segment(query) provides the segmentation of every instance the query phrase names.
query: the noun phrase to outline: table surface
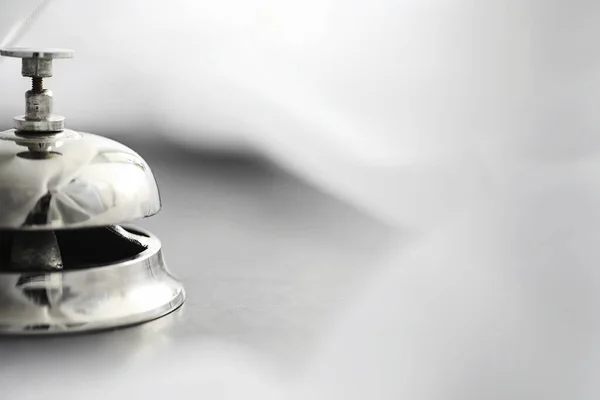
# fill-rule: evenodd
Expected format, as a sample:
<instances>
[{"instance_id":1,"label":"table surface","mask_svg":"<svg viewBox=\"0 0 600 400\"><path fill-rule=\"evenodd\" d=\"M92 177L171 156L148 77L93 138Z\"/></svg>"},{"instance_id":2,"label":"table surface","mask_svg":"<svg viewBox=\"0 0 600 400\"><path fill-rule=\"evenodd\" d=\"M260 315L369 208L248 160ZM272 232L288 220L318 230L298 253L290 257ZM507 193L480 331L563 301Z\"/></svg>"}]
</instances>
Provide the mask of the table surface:
<instances>
[{"instance_id":1,"label":"table surface","mask_svg":"<svg viewBox=\"0 0 600 400\"><path fill-rule=\"evenodd\" d=\"M233 156L222 157L189 150L153 140L130 143L151 165L159 183L163 200L163 210L156 216L138 223L162 239L165 257L173 273L183 280L189 297L181 309L161 319L135 327L97 334L35 338L0 338L0 374L5 389L17 384L8 377L24 373L34 365L48 365L46 375L61 374L61 369L51 367L75 360L84 371L87 365L103 362L108 366L124 362L141 354L163 354L190 340L197 342L216 340L249 349L290 370L302 365L333 318L355 294L389 248L394 230L263 160Z\"/></svg>"}]
</instances>

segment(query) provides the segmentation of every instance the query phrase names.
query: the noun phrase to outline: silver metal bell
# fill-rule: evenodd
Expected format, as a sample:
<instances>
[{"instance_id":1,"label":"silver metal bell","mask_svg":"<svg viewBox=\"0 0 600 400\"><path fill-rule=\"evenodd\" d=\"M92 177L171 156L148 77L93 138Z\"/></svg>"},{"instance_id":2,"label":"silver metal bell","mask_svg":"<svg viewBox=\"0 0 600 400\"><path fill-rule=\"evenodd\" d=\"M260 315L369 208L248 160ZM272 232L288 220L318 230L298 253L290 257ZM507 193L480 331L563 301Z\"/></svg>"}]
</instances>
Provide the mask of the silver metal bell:
<instances>
[{"instance_id":1,"label":"silver metal bell","mask_svg":"<svg viewBox=\"0 0 600 400\"><path fill-rule=\"evenodd\" d=\"M160 194L154 177L148 165L136 152L121 144L101 136L64 129L64 117L52 114L52 92L43 88L43 78L52 77L52 59L73 57L73 51L58 49L0 49L0 55L22 58L22 75L32 78L32 89L26 92L26 114L14 118L14 128L0 133L0 334L46 334L102 330L142 323L165 315L183 305L185 293L181 282L170 273L164 261L159 239L150 233L125 224L156 214L161 208Z\"/></svg>"}]
</instances>

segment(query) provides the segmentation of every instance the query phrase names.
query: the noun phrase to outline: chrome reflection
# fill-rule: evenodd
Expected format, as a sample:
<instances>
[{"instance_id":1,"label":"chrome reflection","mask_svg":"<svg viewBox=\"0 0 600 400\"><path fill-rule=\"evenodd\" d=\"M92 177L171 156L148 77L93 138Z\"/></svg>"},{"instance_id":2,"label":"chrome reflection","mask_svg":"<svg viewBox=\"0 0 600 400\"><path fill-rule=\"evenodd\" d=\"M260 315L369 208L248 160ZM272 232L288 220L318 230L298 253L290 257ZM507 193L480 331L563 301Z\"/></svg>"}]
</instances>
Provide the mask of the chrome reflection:
<instances>
[{"instance_id":1,"label":"chrome reflection","mask_svg":"<svg viewBox=\"0 0 600 400\"><path fill-rule=\"evenodd\" d=\"M160 196L155 179L148 165L136 152L117 142L100 136L68 130L55 134L41 135L28 135L9 130L0 133L0 205L2 209L0 216L0 229L24 229L28 230L51 229L67 229L85 227L113 225L133 221L156 214L161 208Z\"/></svg>"},{"instance_id":2,"label":"chrome reflection","mask_svg":"<svg viewBox=\"0 0 600 400\"><path fill-rule=\"evenodd\" d=\"M12 271L4 269L0 274L0 334L33 334L66 333L101 330L137 324L155 319L171 312L181 306L186 296L180 281L169 272L162 255L160 241L149 233L138 229L118 227L116 233L123 235L123 240L132 240L143 241L145 250L130 258L118 260L110 264L78 269L50 271Z\"/></svg>"}]
</instances>

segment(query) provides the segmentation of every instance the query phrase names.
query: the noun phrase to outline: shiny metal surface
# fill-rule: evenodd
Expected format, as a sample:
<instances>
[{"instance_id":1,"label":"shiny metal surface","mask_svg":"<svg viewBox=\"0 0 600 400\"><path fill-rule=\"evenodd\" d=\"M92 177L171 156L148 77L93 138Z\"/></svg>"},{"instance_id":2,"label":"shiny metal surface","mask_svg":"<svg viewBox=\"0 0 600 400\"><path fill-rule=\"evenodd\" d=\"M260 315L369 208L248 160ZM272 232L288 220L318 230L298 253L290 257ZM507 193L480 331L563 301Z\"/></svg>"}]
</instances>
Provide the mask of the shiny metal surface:
<instances>
[{"instance_id":1,"label":"shiny metal surface","mask_svg":"<svg viewBox=\"0 0 600 400\"><path fill-rule=\"evenodd\" d=\"M26 115L21 115L13 118L13 127L20 131L33 131L50 132L54 132L63 131L65 124L65 117L57 115L52 115L48 116L41 120L31 120L27 119Z\"/></svg>"},{"instance_id":2,"label":"shiny metal surface","mask_svg":"<svg viewBox=\"0 0 600 400\"><path fill-rule=\"evenodd\" d=\"M19 229L23 230L60 229L113 225L131 222L157 213L161 207L160 195L153 175L147 163L133 150L115 141L92 134L64 131L58 134L34 137L20 134L13 129L0 133L0 229ZM43 158L36 157L37 153L29 151L35 148L44 148L49 156Z\"/></svg>"},{"instance_id":3,"label":"shiny metal surface","mask_svg":"<svg viewBox=\"0 0 600 400\"><path fill-rule=\"evenodd\" d=\"M160 317L178 308L183 303L185 295L182 285L168 270L162 255L160 241L148 232L136 229L132 232L143 234L140 238L148 248L132 258L105 265L77 270L68 270L48 272L0 272L0 334L33 334L66 333L101 330L140 323Z\"/></svg>"}]
</instances>

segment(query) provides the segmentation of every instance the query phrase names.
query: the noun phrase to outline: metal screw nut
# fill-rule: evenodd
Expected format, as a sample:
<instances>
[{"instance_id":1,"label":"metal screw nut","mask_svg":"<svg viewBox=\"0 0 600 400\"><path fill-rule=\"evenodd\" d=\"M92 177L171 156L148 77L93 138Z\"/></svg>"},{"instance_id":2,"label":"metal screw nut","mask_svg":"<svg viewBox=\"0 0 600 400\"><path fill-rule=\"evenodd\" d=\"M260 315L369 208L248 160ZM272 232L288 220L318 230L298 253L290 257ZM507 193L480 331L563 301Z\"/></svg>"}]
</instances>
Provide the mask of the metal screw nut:
<instances>
[{"instance_id":1,"label":"metal screw nut","mask_svg":"<svg viewBox=\"0 0 600 400\"><path fill-rule=\"evenodd\" d=\"M74 58L74 51L66 49L44 49L22 48L13 48L11 49L0 49L0 55L9 57L20 58L22 59L22 76L34 78L46 78L52 76L52 60L57 59Z\"/></svg>"}]
</instances>

